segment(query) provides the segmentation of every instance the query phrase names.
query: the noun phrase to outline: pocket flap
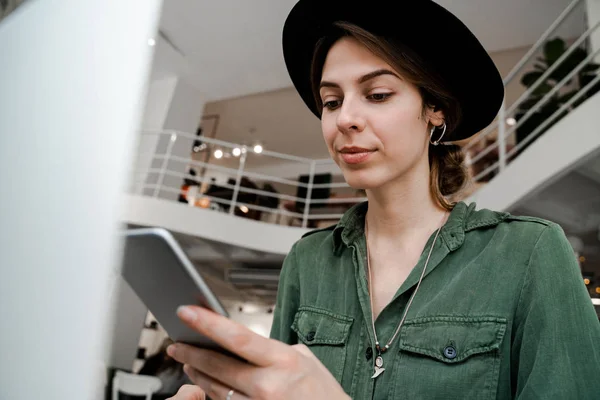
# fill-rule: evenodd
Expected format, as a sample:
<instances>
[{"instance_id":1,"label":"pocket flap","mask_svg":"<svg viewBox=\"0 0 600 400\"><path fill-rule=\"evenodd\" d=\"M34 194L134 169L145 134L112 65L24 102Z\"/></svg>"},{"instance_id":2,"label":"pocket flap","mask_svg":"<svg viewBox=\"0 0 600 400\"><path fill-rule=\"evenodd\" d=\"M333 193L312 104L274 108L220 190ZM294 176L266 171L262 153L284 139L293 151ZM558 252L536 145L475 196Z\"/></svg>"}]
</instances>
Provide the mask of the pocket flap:
<instances>
[{"instance_id":1,"label":"pocket flap","mask_svg":"<svg viewBox=\"0 0 600 400\"><path fill-rule=\"evenodd\" d=\"M407 320L402 330L398 347L403 351L429 356L446 363L458 363L474 355L489 352L499 348L503 339L507 322L506 318L488 317L428 317L411 320Z\"/></svg>"},{"instance_id":2,"label":"pocket flap","mask_svg":"<svg viewBox=\"0 0 600 400\"><path fill-rule=\"evenodd\" d=\"M329 311L311 307L302 306L298 310L291 328L296 332L300 340L307 345L327 344L328 345L341 345L345 344L353 321L353 318L333 313Z\"/></svg>"}]
</instances>

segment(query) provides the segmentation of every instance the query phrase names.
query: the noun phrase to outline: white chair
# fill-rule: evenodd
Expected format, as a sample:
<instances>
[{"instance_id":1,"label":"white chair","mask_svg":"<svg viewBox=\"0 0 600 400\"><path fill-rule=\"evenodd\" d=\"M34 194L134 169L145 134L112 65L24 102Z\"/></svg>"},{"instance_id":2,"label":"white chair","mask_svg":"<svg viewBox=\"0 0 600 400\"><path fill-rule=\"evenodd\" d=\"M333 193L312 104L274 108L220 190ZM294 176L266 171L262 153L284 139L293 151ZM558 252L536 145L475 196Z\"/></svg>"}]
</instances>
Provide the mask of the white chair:
<instances>
[{"instance_id":1,"label":"white chair","mask_svg":"<svg viewBox=\"0 0 600 400\"><path fill-rule=\"evenodd\" d=\"M152 394L157 392L162 388L162 383L159 378L152 376L140 375L129 373L122 371L117 371L113 379L112 386L112 400L119 400L119 392L129 395L136 396L146 396L146 400L151 400Z\"/></svg>"}]
</instances>

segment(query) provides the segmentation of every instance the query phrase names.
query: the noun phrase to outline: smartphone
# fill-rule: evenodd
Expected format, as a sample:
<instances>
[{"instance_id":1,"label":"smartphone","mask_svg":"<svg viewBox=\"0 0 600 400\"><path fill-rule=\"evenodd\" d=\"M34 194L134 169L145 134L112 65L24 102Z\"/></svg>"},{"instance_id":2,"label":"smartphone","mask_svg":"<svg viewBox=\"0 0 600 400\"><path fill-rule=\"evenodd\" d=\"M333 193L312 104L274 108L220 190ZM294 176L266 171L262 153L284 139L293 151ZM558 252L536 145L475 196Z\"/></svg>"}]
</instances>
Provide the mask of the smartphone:
<instances>
[{"instance_id":1,"label":"smartphone","mask_svg":"<svg viewBox=\"0 0 600 400\"><path fill-rule=\"evenodd\" d=\"M199 305L221 315L228 317L228 313L215 295L210 289L174 237L167 229L153 228L130 229L123 232L125 242L122 269L122 276L141 300L148 308L173 341L180 342L225 353L231 354L209 339L190 328L181 321L176 314L177 308L182 305Z\"/></svg>"}]
</instances>

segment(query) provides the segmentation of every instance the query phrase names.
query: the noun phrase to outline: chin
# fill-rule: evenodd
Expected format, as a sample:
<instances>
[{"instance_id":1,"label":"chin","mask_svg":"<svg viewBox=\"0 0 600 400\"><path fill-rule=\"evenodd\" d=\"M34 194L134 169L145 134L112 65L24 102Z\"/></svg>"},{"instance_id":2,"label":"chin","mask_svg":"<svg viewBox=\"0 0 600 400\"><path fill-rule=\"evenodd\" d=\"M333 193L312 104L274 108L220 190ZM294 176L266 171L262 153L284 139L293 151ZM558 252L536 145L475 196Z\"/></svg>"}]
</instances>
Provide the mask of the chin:
<instances>
[{"instance_id":1,"label":"chin","mask_svg":"<svg viewBox=\"0 0 600 400\"><path fill-rule=\"evenodd\" d=\"M385 181L372 172L366 169L356 170L344 169L342 170L345 180L348 185L354 189L362 189L366 190L376 188L381 186Z\"/></svg>"}]
</instances>

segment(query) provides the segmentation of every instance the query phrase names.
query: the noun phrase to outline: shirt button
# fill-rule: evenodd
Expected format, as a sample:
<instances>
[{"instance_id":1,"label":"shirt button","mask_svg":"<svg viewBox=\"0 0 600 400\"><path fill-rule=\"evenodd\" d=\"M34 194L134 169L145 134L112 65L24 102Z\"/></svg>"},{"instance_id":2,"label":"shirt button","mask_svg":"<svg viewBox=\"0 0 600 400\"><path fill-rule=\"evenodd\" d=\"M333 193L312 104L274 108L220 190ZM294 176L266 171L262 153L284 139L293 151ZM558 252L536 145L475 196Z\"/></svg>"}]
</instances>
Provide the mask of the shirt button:
<instances>
[{"instance_id":1,"label":"shirt button","mask_svg":"<svg viewBox=\"0 0 600 400\"><path fill-rule=\"evenodd\" d=\"M371 347L368 347L366 350L365 357L366 355L366 360L368 361L372 358L373 354L373 351Z\"/></svg>"},{"instance_id":2,"label":"shirt button","mask_svg":"<svg viewBox=\"0 0 600 400\"><path fill-rule=\"evenodd\" d=\"M309 332L306 336L306 340L309 341L309 342L314 340L316 333L315 331L313 331Z\"/></svg>"},{"instance_id":3,"label":"shirt button","mask_svg":"<svg viewBox=\"0 0 600 400\"><path fill-rule=\"evenodd\" d=\"M456 358L457 354L457 352L455 348L451 346L447 346L444 350L444 356L449 359L452 359Z\"/></svg>"}]
</instances>

